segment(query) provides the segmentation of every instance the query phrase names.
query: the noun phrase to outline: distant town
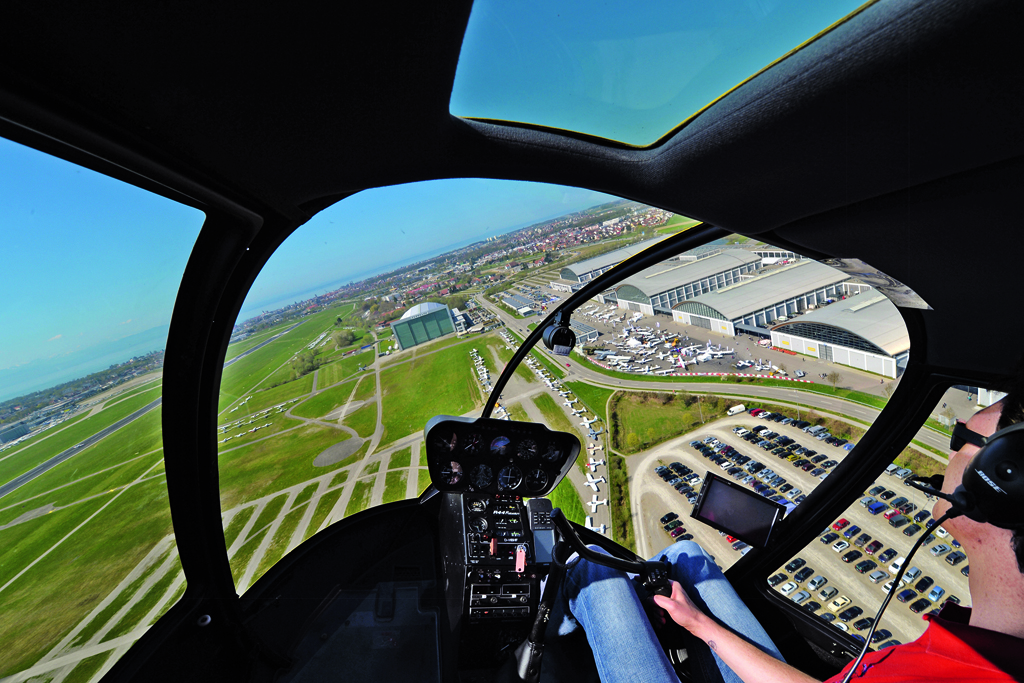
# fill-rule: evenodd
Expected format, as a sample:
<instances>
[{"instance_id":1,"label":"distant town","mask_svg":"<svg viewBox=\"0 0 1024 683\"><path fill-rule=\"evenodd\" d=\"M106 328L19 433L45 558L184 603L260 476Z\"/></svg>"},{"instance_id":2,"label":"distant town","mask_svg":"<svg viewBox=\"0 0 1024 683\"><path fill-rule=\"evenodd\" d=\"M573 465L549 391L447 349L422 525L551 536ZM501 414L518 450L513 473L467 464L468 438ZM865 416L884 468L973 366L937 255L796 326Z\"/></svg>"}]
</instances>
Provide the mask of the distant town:
<instances>
[{"instance_id":1,"label":"distant town","mask_svg":"<svg viewBox=\"0 0 1024 683\"><path fill-rule=\"evenodd\" d=\"M585 248L591 256L643 239L643 233L666 223L674 214L631 201L619 200L526 227L353 283L329 292L259 315L237 324L232 337L233 343L263 329L310 314L340 300L362 300L362 320L366 327L385 325L398 318L411 306L427 300L440 302L454 309L465 306L470 296L464 292L472 287L475 291L500 285L521 271L539 267ZM139 376L162 369L165 352L161 349L113 365L102 371L0 403L0 451L38 434L76 415L93 396ZM604 248L597 242L608 242Z\"/></svg>"}]
</instances>

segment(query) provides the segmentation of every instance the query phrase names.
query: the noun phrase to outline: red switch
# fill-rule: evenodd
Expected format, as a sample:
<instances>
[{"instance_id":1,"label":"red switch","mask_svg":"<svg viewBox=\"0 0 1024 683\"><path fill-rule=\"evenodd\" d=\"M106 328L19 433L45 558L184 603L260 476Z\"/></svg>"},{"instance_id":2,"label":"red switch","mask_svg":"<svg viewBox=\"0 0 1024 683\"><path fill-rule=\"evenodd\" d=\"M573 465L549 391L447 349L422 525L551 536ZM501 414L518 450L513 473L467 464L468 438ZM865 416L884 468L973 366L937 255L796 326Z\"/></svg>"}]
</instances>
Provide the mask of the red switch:
<instances>
[{"instance_id":1,"label":"red switch","mask_svg":"<svg viewBox=\"0 0 1024 683\"><path fill-rule=\"evenodd\" d=\"M526 547L523 543L517 546L515 556L515 569L516 573L522 573L525 571L526 563Z\"/></svg>"},{"instance_id":2,"label":"red switch","mask_svg":"<svg viewBox=\"0 0 1024 683\"><path fill-rule=\"evenodd\" d=\"M490 546L489 551L491 556L495 556L497 553L497 538L492 538L490 542Z\"/></svg>"}]
</instances>

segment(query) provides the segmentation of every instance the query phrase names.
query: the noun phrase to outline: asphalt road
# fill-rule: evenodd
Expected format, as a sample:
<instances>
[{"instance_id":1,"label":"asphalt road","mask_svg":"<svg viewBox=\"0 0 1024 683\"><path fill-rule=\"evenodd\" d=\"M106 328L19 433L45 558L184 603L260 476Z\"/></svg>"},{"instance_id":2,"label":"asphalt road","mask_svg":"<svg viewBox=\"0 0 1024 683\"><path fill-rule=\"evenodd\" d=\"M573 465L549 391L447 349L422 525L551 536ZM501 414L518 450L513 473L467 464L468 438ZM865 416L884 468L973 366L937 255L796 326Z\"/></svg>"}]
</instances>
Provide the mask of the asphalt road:
<instances>
[{"instance_id":1,"label":"asphalt road","mask_svg":"<svg viewBox=\"0 0 1024 683\"><path fill-rule=\"evenodd\" d=\"M133 421L161 405L162 401L162 396L126 417L107 427L74 446L56 455L25 473L0 486L0 498L22 486L30 481L88 448Z\"/></svg>"}]
</instances>

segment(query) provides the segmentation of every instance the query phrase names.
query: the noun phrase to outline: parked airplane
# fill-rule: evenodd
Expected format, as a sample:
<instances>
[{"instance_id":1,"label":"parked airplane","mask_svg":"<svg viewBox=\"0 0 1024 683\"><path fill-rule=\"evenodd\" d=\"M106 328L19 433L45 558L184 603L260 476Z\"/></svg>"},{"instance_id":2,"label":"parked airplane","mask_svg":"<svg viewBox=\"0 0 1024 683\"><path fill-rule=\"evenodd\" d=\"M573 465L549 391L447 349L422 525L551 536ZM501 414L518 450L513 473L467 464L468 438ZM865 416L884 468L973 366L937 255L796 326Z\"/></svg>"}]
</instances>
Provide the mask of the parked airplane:
<instances>
[{"instance_id":1,"label":"parked airplane","mask_svg":"<svg viewBox=\"0 0 1024 683\"><path fill-rule=\"evenodd\" d=\"M586 485L592 488L595 493L599 492L597 484L607 481L604 477L594 478L591 473L587 473L587 480Z\"/></svg>"},{"instance_id":2,"label":"parked airplane","mask_svg":"<svg viewBox=\"0 0 1024 683\"><path fill-rule=\"evenodd\" d=\"M594 418L588 420L588 419L585 418L579 423L583 426L588 426L600 419L596 415Z\"/></svg>"},{"instance_id":3,"label":"parked airplane","mask_svg":"<svg viewBox=\"0 0 1024 683\"><path fill-rule=\"evenodd\" d=\"M578 402L578 399L573 398L575 399L567 400L563 404L568 407L572 407L573 405L574 404Z\"/></svg>"},{"instance_id":4,"label":"parked airplane","mask_svg":"<svg viewBox=\"0 0 1024 683\"><path fill-rule=\"evenodd\" d=\"M606 532L607 526L603 524L595 526L593 523L593 519L591 516L587 516L586 521L586 526L589 530L597 532L603 534Z\"/></svg>"},{"instance_id":5,"label":"parked airplane","mask_svg":"<svg viewBox=\"0 0 1024 683\"><path fill-rule=\"evenodd\" d=\"M605 464L605 460L597 460L592 457L589 459L588 466L591 470L591 472L596 472L596 468Z\"/></svg>"},{"instance_id":6,"label":"parked airplane","mask_svg":"<svg viewBox=\"0 0 1024 683\"><path fill-rule=\"evenodd\" d=\"M590 506L592 514L596 512L597 507L601 505L608 505L608 500L599 500L597 494L594 494L591 501L585 503Z\"/></svg>"}]
</instances>

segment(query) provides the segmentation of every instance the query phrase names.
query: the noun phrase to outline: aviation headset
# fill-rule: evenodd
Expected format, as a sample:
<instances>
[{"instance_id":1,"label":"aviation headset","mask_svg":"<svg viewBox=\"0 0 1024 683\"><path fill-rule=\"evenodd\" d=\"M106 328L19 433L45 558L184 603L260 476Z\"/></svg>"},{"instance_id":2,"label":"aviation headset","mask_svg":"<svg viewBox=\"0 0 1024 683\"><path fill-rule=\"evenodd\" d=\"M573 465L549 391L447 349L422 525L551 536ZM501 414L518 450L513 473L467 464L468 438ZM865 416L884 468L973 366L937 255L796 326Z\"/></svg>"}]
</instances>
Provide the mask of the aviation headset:
<instances>
[{"instance_id":1,"label":"aviation headset","mask_svg":"<svg viewBox=\"0 0 1024 683\"><path fill-rule=\"evenodd\" d=\"M951 450L959 450L965 441L981 447L964 470L961 484L950 495L939 491L942 485L942 474L927 478L914 478L909 483L913 487L951 502L951 516L962 514L973 520L1006 529L1024 529L1024 421L1001 429L988 437L983 437L967 429L964 423L956 423L951 440Z\"/></svg>"}]
</instances>

